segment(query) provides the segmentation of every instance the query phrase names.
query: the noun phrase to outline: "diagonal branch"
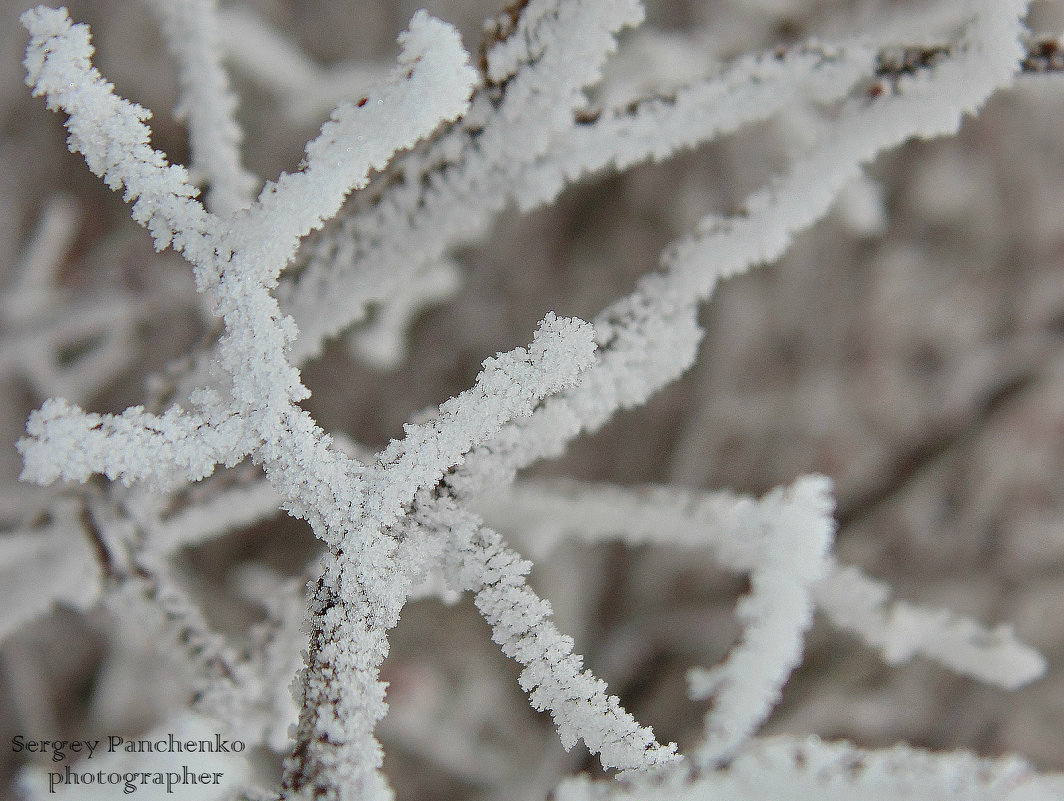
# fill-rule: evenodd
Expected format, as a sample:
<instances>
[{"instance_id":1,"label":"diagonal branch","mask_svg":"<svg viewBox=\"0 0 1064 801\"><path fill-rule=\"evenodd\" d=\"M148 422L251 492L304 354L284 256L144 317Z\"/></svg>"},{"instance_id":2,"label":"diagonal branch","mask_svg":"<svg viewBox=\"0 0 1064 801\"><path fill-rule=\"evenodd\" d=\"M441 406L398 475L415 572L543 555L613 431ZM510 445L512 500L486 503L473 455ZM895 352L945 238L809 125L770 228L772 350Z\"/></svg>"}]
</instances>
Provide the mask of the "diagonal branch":
<instances>
[{"instance_id":1,"label":"diagonal branch","mask_svg":"<svg viewBox=\"0 0 1064 801\"><path fill-rule=\"evenodd\" d=\"M506 546L500 535L484 526L478 518L443 500L432 509L419 510L427 524L449 533L450 542L444 552L444 568L453 589L473 590L477 607L493 631L493 638L505 654L524 666L520 679L521 688L530 694L531 705L539 711L550 711L566 751L582 739L592 754L599 754L603 767L629 770L658 768L677 760L675 743L664 747L656 742L652 729L641 726L620 704L618 697L607 695L605 683L583 668L583 658L574 653L574 640L561 634L550 619L551 605L537 596L524 579L532 565Z\"/></svg>"},{"instance_id":2,"label":"diagonal branch","mask_svg":"<svg viewBox=\"0 0 1064 801\"><path fill-rule=\"evenodd\" d=\"M677 379L693 362L703 333L696 320L698 305L710 297L719 281L779 258L788 249L796 233L816 223L829 211L839 192L877 154L917 136L927 138L955 132L967 114L973 113L996 89L1011 84L1020 64L1023 0L984 0L949 57L916 74L899 78L897 93L888 97L855 99L845 103L834 119L826 122L820 139L776 181L748 197L744 214L725 219L710 217L702 221L698 232L670 246L662 255L662 271L645 276L632 294L609 305L594 319L601 359L579 386L548 401L532 418L507 427L496 440L476 450L452 482L457 491L474 494L509 479L517 470L561 453L574 436L599 429L616 411L643 404L660 388Z\"/></svg>"}]
</instances>

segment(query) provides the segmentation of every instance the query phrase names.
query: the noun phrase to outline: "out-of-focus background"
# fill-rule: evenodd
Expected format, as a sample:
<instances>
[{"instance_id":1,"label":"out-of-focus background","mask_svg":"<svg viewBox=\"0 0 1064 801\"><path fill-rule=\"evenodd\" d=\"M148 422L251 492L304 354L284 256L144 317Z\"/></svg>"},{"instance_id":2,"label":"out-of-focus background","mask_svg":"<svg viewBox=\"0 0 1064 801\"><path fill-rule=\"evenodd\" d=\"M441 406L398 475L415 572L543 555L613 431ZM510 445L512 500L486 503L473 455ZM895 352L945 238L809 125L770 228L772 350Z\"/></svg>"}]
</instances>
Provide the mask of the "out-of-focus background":
<instances>
[{"instance_id":1,"label":"out-of-focus background","mask_svg":"<svg viewBox=\"0 0 1064 801\"><path fill-rule=\"evenodd\" d=\"M1043 770L1064 770L1064 79L1041 74L998 96L952 140L911 144L881 157L782 261L722 285L702 315L708 334L697 367L642 409L625 414L533 473L623 484L666 483L760 494L805 472L825 472L837 485L839 557L891 582L900 597L954 609L992 624L1009 622L1049 659L1048 676L1012 694L959 677L923 660L892 669L856 641L819 624L767 730L817 734L877 747L900 741L936 749L968 748L983 756L1019 752ZM15 445L29 412L51 394L69 394L94 411L118 411L145 398L145 379L205 336L188 269L173 253L156 254L121 202L65 150L62 119L28 96L19 64L27 36L15 20L26 4L0 0L0 411L0 524L9 529L29 523ZM407 361L389 373L362 364L339 342L303 371L313 396L306 404L322 425L378 449L400 433L404 419L470 386L484 357L526 342L546 310L589 318L655 265L658 252L707 213L733 210L781 166L796 130L769 122L668 161L571 187L552 207L524 215L504 213L483 243L454 253L464 272L461 293L414 320ZM529 798L546 792L560 775L595 767L580 748L563 753L547 717L533 712L470 602L450 606L423 600L406 608L384 670L393 711L381 727L387 770L401 800L495 796L512 782ZM720 660L738 633L732 610L743 583L682 551L571 544L537 565L532 577L591 666L661 740L689 744L697 737L703 708L683 697L686 668ZM13 773L25 760L8 746L16 733L42 739L142 732L187 700L172 663L118 630L105 611L58 611L13 634L0 648L0 796L10 798ZM815 37L830 38L922 10L923 4L856 0L648 1L648 32L626 35L612 85L632 87L641 75L683 76L706 72L733 55ZM177 90L174 67L146 5L128 0L68 2L72 17L93 26L99 67L123 95L154 110L155 143L179 163L188 159L185 131L172 117ZM246 6L342 82L352 63L386 64L417 3L260 1ZM279 517L178 555L181 578L217 627L238 637L256 617L233 580L249 561L297 576L316 548L304 525ZM236 69L247 164L264 179L294 168L328 110L307 114ZM36 231L59 243L58 295L29 306L17 284ZM34 332L57 329L76 305L79 319L97 309L108 322L64 347L56 367L32 361ZM499 11L490 0L439 0L428 11L459 26L468 49L477 48L483 19ZM1030 22L1036 30L1064 31L1064 3L1035 2ZM266 777L278 763L265 751L258 758ZM87 376L70 375L88 353Z\"/></svg>"}]
</instances>

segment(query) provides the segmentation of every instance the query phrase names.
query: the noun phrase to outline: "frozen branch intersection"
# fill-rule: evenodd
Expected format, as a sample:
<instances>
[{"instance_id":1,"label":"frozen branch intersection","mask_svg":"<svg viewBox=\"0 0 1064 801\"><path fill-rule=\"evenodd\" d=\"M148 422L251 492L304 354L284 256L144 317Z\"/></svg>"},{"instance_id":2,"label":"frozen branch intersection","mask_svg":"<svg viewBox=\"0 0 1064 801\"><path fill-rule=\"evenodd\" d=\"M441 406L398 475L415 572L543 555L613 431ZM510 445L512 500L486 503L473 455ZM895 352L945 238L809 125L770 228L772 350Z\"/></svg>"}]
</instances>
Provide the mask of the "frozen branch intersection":
<instances>
[{"instance_id":1,"label":"frozen branch intersection","mask_svg":"<svg viewBox=\"0 0 1064 801\"><path fill-rule=\"evenodd\" d=\"M1064 774L1038 771L1018 756L860 746L793 733L760 735L803 659L816 614L897 666L916 658L993 687L1016 691L1046 674L1047 660L1012 631L933 605L893 599L889 586L835 555L837 511L834 484L812 465L761 496L691 488L682 447L653 487L531 477L528 472L680 380L700 358L709 302L722 282L779 260L844 197L877 206L869 164L909 142L951 136L1024 71L1058 91L1053 45L1028 33L1026 0L954 0L844 36L806 39L711 63L678 83L660 58L642 64L657 88L618 78L639 49L618 46L647 16L639 0L532 0L501 11L486 25L479 59L467 53L457 28L421 10L408 21L394 64L331 72L314 64L249 8L199 0L146 0L177 69L178 116L188 130L188 165L178 165L153 142L152 112L121 97L95 65L89 28L62 9L25 10L25 84L64 120L68 147L124 201L163 259L170 249L190 266L198 296L180 296L205 331L187 353L150 377L142 402L115 413L92 411L100 389L136 362L135 331L155 312L117 294L108 306L58 301L73 212L69 198L52 198L6 287L1 369L31 383L40 401L17 444L26 489L8 494L0 550L0 636L12 638L59 607L107 610L116 622L116 652L160 640L190 689L157 723L191 714L275 755L283 764L278 782L249 771L217 798L362 801L393 799L379 730L459 775L484 798L631 799L1064 799ZM421 312L462 292L461 254L510 210L532 211L558 201L574 185L778 123L792 132L779 166L727 214L706 213L587 321L544 308L520 345L485 358L469 387L412 418L385 447L372 448L359 430L325 432L303 375L343 339L356 360L383 372L409 359L406 339ZM686 670L688 697L706 703L700 736L681 750L635 717L588 665L531 582L525 552L544 556L565 542L671 549L746 578L735 611L740 633L715 665ZM415 722L387 717L389 639L409 602L434 597L453 602L468 593L500 651L519 666L518 684L535 710L548 714L567 753L579 746L598 758L597 779L577 760L510 772L489 764L509 757L482 745L468 711ZM310 525L320 550L296 578L256 562L234 578L262 618L239 633L220 627L203 594L189 590L186 552L274 518L278 508ZM277 98L293 117L319 118L338 101L295 170L263 183L248 165L232 68ZM43 792L27 769L21 787L31 798ZM708 435L695 413L690 444ZM697 48L689 41L676 50L693 65Z\"/></svg>"}]
</instances>

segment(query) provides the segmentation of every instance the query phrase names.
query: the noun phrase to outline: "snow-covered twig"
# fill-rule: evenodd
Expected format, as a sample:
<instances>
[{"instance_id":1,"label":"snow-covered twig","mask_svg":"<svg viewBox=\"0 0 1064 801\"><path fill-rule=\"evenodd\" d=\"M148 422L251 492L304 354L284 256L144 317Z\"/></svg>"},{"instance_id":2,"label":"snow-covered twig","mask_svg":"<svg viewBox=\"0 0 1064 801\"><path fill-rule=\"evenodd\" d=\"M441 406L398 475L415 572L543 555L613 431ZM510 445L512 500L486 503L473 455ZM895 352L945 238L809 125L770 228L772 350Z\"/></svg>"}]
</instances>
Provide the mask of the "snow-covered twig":
<instances>
[{"instance_id":1,"label":"snow-covered twig","mask_svg":"<svg viewBox=\"0 0 1064 801\"><path fill-rule=\"evenodd\" d=\"M826 479L808 476L760 501L661 488L637 496L602 487L571 492L519 484L506 500L508 512L536 504L537 525L593 538L656 539L708 548L724 566L750 574L751 591L738 605L744 634L718 667L691 672L692 695L713 698L704 741L685 762L634 719L587 669L525 578L529 564L466 506L477 496L499 492L525 467L562 452L575 437L644 402L691 366L703 334L697 315L720 281L781 257L798 233L821 219L872 158L908 140L949 134L1020 69L1022 0L970 2L965 26L926 50L813 42L739 60L713 77L597 110L589 94L624 29L643 21L639 0L532 0L503 11L490 27L479 74L470 64L454 28L419 11L399 39L401 54L389 76L338 107L306 150L301 169L269 182L253 200L218 44L218 11L211 0L156 3L181 68L182 102L192 135L192 176L151 145L150 112L119 97L92 64L88 28L41 6L21 17L31 36L24 67L33 93L67 114L68 144L111 189L120 189L159 250L170 246L189 262L221 335L189 358L169 408L134 406L119 414L100 414L55 397L32 414L20 446L24 478L43 484L107 475L113 484L84 493L85 507L50 504L55 518L1 542L0 555L35 580L45 570L77 580L28 603L25 586L12 595L8 629L58 602L88 605L127 591L149 602L192 670L200 704L273 745L281 740L273 719L291 715L277 688L292 665L299 582L285 582L276 600L251 587L269 616L243 651L215 629L167 559L176 551L281 508L307 521L325 546L306 594L308 647L294 684L298 714L279 792L287 800L391 799L375 728L387 709L381 671L390 632L417 586L442 576L452 591L469 591L503 652L523 666L520 683L538 710L549 711L567 750L580 740L621 777L608 787L571 782L558 796L708 797L755 774L813 795L806 769L872 797L883 788L905 794L913 775L936 790L954 780L997 798L1015 787L1041 798L1050 784L1008 764L879 752L790 741L790 764L772 742L754 738L799 660L815 607L898 662L920 652L965 673L1011 687L1037 676L1044 662L1003 629L990 632L973 622L888 601L888 590L830 557L832 504ZM389 336L429 293L415 283L507 206L539 206L591 173L656 159L779 114L813 120L785 169L731 217L706 217L695 232L665 249L659 267L588 323L546 312L529 344L487 358L472 386L418 419L375 455L338 446L302 404L310 395L298 367L378 303ZM250 457L266 476L214 482L197 495L187 485ZM360 189L343 221L299 251ZM859 781L836 765L862 761ZM211 186L210 209L198 199L201 180ZM45 276L58 260L41 248Z\"/></svg>"}]
</instances>

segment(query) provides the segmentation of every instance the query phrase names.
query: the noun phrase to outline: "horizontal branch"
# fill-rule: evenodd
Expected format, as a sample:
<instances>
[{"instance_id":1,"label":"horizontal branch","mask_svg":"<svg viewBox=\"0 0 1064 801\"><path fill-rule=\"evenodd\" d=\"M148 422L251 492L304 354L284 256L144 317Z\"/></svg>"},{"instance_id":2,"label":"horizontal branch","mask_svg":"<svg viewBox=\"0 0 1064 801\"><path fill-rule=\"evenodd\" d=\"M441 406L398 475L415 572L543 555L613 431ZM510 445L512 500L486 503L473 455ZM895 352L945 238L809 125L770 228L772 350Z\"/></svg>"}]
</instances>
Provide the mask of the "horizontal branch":
<instances>
[{"instance_id":1,"label":"horizontal branch","mask_svg":"<svg viewBox=\"0 0 1064 801\"><path fill-rule=\"evenodd\" d=\"M812 798L829 801L950 801L960 797L977 801L1058 801L1064 792L1064 774L1038 775L1026 761L1015 757L984 759L967 752L935 753L902 745L877 750L860 748L848 743L825 742L816 737L781 736L752 740L724 770L693 776L677 774L664 782L619 784L615 782L591 781L585 776L564 781L553 793L557 801L702 801L724 797L732 801L801 801Z\"/></svg>"}]
</instances>

